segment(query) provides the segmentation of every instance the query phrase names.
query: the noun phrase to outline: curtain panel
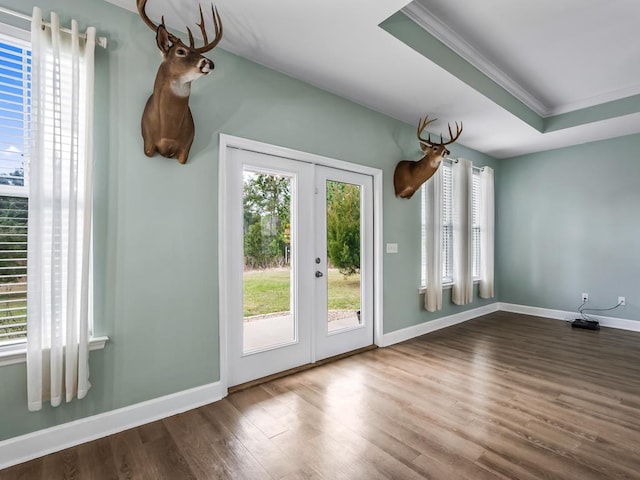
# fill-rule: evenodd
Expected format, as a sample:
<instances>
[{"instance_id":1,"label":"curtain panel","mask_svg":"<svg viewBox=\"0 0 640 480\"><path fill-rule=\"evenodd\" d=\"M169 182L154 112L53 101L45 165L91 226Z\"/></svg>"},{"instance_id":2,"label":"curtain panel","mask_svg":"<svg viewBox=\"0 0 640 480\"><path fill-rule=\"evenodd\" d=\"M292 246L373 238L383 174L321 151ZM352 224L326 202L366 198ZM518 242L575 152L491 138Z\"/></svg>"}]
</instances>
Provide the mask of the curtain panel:
<instances>
[{"instance_id":1,"label":"curtain panel","mask_svg":"<svg viewBox=\"0 0 640 480\"><path fill-rule=\"evenodd\" d=\"M76 20L71 21L71 34L61 32L58 15L51 12L50 19L51 27L44 28L41 8L34 7L31 28L32 55L31 146L29 189L27 312L27 382L28 410L41 410L43 401L49 400L53 406L85 396L90 388L88 361L90 326L92 311L91 300L92 166L93 99L95 28L87 28L86 39L81 39Z\"/></svg>"},{"instance_id":2,"label":"curtain panel","mask_svg":"<svg viewBox=\"0 0 640 480\"><path fill-rule=\"evenodd\" d=\"M442 169L438 169L429 181L424 185L425 191L425 204L423 210L424 218L423 222L426 227L425 247L426 271L426 280L427 288L425 292L424 304L427 311L432 312L442 309L442 237L443 232L442 223L442 206L443 202L442 181Z\"/></svg>"},{"instance_id":3,"label":"curtain panel","mask_svg":"<svg viewBox=\"0 0 640 480\"><path fill-rule=\"evenodd\" d=\"M473 228L472 219L472 211L473 177L471 161L462 158L454 162L452 167L453 177L453 256L454 260L453 273L452 302L457 305L464 305L473 302L473 285L472 248L471 233Z\"/></svg>"},{"instance_id":4,"label":"curtain panel","mask_svg":"<svg viewBox=\"0 0 640 480\"><path fill-rule=\"evenodd\" d=\"M481 276L479 286L479 296L482 298L493 298L495 294L494 289L494 241L495 219L494 180L494 171L489 167L483 167L480 173L480 248Z\"/></svg>"}]
</instances>

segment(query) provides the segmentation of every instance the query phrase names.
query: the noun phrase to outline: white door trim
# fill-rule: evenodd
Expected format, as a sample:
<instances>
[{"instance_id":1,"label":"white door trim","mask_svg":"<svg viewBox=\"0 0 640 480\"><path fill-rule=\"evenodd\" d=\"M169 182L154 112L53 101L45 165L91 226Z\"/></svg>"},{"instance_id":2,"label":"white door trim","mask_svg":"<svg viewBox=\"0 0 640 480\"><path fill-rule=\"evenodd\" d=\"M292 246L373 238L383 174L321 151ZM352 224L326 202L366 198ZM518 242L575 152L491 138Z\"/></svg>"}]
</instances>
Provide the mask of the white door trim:
<instances>
[{"instance_id":1,"label":"white door trim","mask_svg":"<svg viewBox=\"0 0 640 480\"><path fill-rule=\"evenodd\" d=\"M226 283L230 268L226 254L228 247L225 232L230 220L227 202L228 192L226 183L228 159L228 148L242 149L264 154L272 155L324 166L366 174L373 177L374 236L373 240L374 256L374 343L378 346L383 334L382 266L383 262L382 235L382 196L383 186L382 181L383 173L381 169L365 166L310 153L225 134L220 134L219 139L218 213L218 254L219 286L219 317L220 383L225 392L228 388L228 342L227 321L229 308L229 296Z\"/></svg>"}]
</instances>

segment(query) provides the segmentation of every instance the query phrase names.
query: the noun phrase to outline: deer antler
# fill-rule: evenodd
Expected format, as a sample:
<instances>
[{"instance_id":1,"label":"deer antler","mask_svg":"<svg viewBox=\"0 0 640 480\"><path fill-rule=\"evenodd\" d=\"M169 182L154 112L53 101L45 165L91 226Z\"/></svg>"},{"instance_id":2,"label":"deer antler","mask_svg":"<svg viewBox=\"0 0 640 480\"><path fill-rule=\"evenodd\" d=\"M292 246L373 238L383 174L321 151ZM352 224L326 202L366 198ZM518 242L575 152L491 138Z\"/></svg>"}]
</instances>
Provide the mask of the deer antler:
<instances>
[{"instance_id":1,"label":"deer antler","mask_svg":"<svg viewBox=\"0 0 640 480\"><path fill-rule=\"evenodd\" d=\"M448 145L454 143L459 137L463 130L463 125L461 121L459 127L457 122L455 122L456 128L456 132L455 137L452 133L452 132L450 124L448 124L448 130L450 138L451 139L447 142L443 143L442 140L442 135L440 144L444 146L444 145Z\"/></svg>"},{"instance_id":2,"label":"deer antler","mask_svg":"<svg viewBox=\"0 0 640 480\"><path fill-rule=\"evenodd\" d=\"M424 121L420 118L417 129L417 136L420 141L427 144L431 146L435 144L432 143L430 139L430 133L429 135L429 139L428 140L421 137L422 132L423 132L428 125L436 121L438 119L437 118L430 120L428 120L428 115L427 115L424 120Z\"/></svg>"},{"instance_id":3,"label":"deer antler","mask_svg":"<svg viewBox=\"0 0 640 480\"><path fill-rule=\"evenodd\" d=\"M187 29L189 36L191 50L201 54L211 50L221 41L223 34L223 25L217 9L211 6L212 15L215 32L215 37L211 43L209 43L206 31L206 27L201 5L199 5L200 19L200 23L197 23L201 31L203 37L204 45L198 48L194 48L194 39L191 31L188 27Z\"/></svg>"},{"instance_id":4,"label":"deer antler","mask_svg":"<svg viewBox=\"0 0 640 480\"><path fill-rule=\"evenodd\" d=\"M149 28L155 32L158 27L154 22L150 20L145 11L146 7L147 0L137 0L137 8L139 15L144 22Z\"/></svg>"},{"instance_id":5,"label":"deer antler","mask_svg":"<svg viewBox=\"0 0 640 480\"><path fill-rule=\"evenodd\" d=\"M421 135L426 127L433 122L438 119L428 120L428 115L424 120L420 119L417 129L417 134L418 138L421 142L426 144L430 146L439 145L443 146L448 145L454 143L458 139L461 134L463 130L463 125L461 121L459 127L457 122L455 122L456 128L456 132L455 136L452 132L450 124L448 124L448 128L450 140L444 143L441 134L439 143L432 142L430 138L430 133L428 139L423 138Z\"/></svg>"},{"instance_id":6,"label":"deer antler","mask_svg":"<svg viewBox=\"0 0 640 480\"><path fill-rule=\"evenodd\" d=\"M198 48L194 47L194 38L191 29L187 27L191 50L200 54L210 51L219 43L223 35L223 28L221 19L217 9L211 6L213 20L215 31L215 38L209 43L206 31L206 27L201 5L199 5L200 23L196 23L199 27L203 37L204 45ZM146 25L155 32L159 26L150 20L146 13L146 5L148 0L136 0L137 8L139 15ZM170 40L175 43L178 38L169 33ZM164 26L164 15L161 22Z\"/></svg>"}]
</instances>

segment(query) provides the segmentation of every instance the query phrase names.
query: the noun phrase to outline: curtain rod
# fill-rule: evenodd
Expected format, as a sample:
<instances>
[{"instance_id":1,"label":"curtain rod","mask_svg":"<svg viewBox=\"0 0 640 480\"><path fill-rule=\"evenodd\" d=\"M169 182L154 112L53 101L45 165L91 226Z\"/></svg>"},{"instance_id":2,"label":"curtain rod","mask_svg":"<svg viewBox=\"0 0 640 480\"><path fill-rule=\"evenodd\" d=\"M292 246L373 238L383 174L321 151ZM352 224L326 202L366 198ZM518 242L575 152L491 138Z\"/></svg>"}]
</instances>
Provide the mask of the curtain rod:
<instances>
[{"instance_id":1,"label":"curtain rod","mask_svg":"<svg viewBox=\"0 0 640 480\"><path fill-rule=\"evenodd\" d=\"M0 13L4 13L24 20L31 21L32 17L28 15L5 8L0 6ZM107 47L107 38L103 36L96 38L96 44L106 49ZM60 30L66 33L72 33L70 29L62 27L61 26ZM50 27L51 24L43 21L43 25ZM86 34L80 34L80 37L86 39Z\"/></svg>"},{"instance_id":2,"label":"curtain rod","mask_svg":"<svg viewBox=\"0 0 640 480\"><path fill-rule=\"evenodd\" d=\"M458 161L460 160L449 157L447 157L443 159L443 162L449 163L451 164L456 163L460 162ZM481 171L486 167L479 167L471 165L473 170Z\"/></svg>"}]
</instances>

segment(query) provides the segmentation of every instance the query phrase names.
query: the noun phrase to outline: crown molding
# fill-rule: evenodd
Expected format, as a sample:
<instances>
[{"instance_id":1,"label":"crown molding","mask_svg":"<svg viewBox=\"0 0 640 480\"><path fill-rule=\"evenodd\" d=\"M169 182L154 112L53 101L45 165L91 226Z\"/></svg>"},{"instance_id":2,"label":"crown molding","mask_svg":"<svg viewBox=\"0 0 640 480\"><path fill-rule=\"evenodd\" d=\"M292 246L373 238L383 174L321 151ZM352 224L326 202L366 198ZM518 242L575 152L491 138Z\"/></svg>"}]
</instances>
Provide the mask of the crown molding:
<instances>
[{"instance_id":1,"label":"crown molding","mask_svg":"<svg viewBox=\"0 0 640 480\"><path fill-rule=\"evenodd\" d=\"M522 102L537 114L543 117L551 115L551 109L545 105L479 52L422 4L414 1L401 10L409 18L452 50L461 57L503 88L509 93Z\"/></svg>"},{"instance_id":2,"label":"crown molding","mask_svg":"<svg viewBox=\"0 0 640 480\"><path fill-rule=\"evenodd\" d=\"M640 94L640 84L633 85L625 88L603 93L568 103L564 103L553 107L546 105L524 88L467 42L420 2L416 0L409 4L401 10L404 14L492 80L543 118L560 115L578 110L588 108Z\"/></svg>"},{"instance_id":3,"label":"crown molding","mask_svg":"<svg viewBox=\"0 0 640 480\"><path fill-rule=\"evenodd\" d=\"M640 84L604 93L566 104L560 105L549 110L548 116L560 115L578 110L597 106L606 103L638 95L640 94Z\"/></svg>"}]
</instances>

